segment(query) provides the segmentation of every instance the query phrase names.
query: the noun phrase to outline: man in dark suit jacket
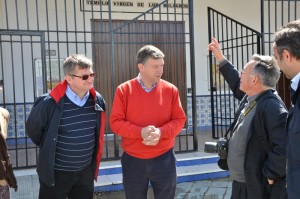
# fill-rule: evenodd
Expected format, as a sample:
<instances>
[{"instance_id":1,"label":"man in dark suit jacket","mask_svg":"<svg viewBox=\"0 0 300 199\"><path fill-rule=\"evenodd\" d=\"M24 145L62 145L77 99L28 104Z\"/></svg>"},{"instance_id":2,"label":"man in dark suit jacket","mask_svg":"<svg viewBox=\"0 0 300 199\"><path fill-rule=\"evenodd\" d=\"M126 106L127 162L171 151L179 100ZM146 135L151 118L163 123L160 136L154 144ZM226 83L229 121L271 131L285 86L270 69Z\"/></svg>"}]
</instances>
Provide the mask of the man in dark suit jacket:
<instances>
[{"instance_id":1,"label":"man in dark suit jacket","mask_svg":"<svg viewBox=\"0 0 300 199\"><path fill-rule=\"evenodd\" d=\"M290 85L291 93L292 105L289 111L286 128L288 134L287 161L287 181L288 199L299 199L300 195L300 188L299 190L300 182L300 124L299 120L300 114L300 85L299 87L300 79L300 20L296 20L298 21L293 21L282 27L275 35L273 46L274 55L280 68L284 73L288 79L291 79L291 87Z\"/></svg>"}]
</instances>

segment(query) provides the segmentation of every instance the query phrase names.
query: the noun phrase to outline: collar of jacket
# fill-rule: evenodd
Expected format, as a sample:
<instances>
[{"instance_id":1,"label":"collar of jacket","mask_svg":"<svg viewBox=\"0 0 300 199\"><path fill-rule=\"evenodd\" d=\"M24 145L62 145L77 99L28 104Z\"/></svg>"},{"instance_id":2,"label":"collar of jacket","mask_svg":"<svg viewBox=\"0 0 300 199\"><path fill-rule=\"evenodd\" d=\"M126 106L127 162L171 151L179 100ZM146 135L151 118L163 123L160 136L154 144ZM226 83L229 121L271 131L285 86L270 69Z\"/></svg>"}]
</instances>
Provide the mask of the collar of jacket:
<instances>
[{"instance_id":1,"label":"collar of jacket","mask_svg":"<svg viewBox=\"0 0 300 199\"><path fill-rule=\"evenodd\" d=\"M259 94L258 97L254 100L258 101L264 99L264 98L269 96L270 94L274 94L276 97L278 95L277 91L273 89L268 89L264 91Z\"/></svg>"},{"instance_id":2,"label":"collar of jacket","mask_svg":"<svg viewBox=\"0 0 300 199\"><path fill-rule=\"evenodd\" d=\"M52 88L54 89L50 92L50 96L56 101L57 104L61 98L65 95L67 87L68 84L66 80L61 81L56 87ZM96 92L93 87L92 89L89 90L89 91L92 96L95 102L96 100Z\"/></svg>"}]
</instances>

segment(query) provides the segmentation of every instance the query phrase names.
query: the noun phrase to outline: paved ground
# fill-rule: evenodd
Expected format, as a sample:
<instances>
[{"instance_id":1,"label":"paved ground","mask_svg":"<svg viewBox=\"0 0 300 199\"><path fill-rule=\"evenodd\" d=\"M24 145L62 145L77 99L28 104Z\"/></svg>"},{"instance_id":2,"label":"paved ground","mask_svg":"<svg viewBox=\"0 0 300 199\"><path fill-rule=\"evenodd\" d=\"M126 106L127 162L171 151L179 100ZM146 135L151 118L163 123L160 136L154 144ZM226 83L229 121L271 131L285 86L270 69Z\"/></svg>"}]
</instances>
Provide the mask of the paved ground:
<instances>
[{"instance_id":1,"label":"paved ground","mask_svg":"<svg viewBox=\"0 0 300 199\"><path fill-rule=\"evenodd\" d=\"M229 199L231 194L231 181L227 178L222 178L224 179L206 180L191 182L181 183L177 184L176 195L175 199ZM37 176L31 173L35 173L35 169L24 170L26 171L19 170L15 170L19 187L18 192L11 191L11 199L38 199L38 194L39 184ZM95 193L95 199L125 199L124 191L120 191L116 192L105 192ZM203 151L205 141L212 141L211 132L207 131L198 132L198 151ZM152 190L150 187L148 195L148 199L154 199ZM29 174L25 175L24 176L24 172Z\"/></svg>"},{"instance_id":2,"label":"paved ground","mask_svg":"<svg viewBox=\"0 0 300 199\"><path fill-rule=\"evenodd\" d=\"M219 178L221 179L201 180L202 181L186 182L177 184L176 194L175 199L229 199L231 195L231 180L228 178ZM11 199L37 199L38 195L39 185L37 175L33 176L17 176L18 184L19 184L19 188L17 192L14 192L11 188ZM101 192L95 193L94 199L125 199L124 191L118 191L114 192ZM148 199L154 199L152 190L153 189L149 188Z\"/></svg>"},{"instance_id":3,"label":"paved ground","mask_svg":"<svg viewBox=\"0 0 300 199\"><path fill-rule=\"evenodd\" d=\"M177 184L176 194L175 199L230 199L231 193L231 180L228 178L223 178L219 179L206 180L198 181L181 183ZM125 196L124 191L119 191L117 192L103 192L95 193L95 199L125 199ZM148 192L148 199L154 199L152 189L150 188Z\"/></svg>"}]
</instances>

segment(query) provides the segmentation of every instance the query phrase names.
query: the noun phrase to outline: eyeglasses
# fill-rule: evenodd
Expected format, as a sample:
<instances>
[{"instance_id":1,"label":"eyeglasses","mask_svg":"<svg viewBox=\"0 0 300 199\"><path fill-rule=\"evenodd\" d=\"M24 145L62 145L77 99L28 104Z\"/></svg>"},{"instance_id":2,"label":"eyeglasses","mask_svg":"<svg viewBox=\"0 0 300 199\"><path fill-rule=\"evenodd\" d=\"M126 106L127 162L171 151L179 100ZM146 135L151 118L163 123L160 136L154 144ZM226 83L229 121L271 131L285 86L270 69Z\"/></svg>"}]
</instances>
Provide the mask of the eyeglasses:
<instances>
[{"instance_id":1,"label":"eyeglasses","mask_svg":"<svg viewBox=\"0 0 300 199\"><path fill-rule=\"evenodd\" d=\"M95 75L95 73L90 73L92 74L80 76L74 75L69 75L72 76L77 77L83 79L81 80L86 80L90 77L94 77Z\"/></svg>"}]
</instances>

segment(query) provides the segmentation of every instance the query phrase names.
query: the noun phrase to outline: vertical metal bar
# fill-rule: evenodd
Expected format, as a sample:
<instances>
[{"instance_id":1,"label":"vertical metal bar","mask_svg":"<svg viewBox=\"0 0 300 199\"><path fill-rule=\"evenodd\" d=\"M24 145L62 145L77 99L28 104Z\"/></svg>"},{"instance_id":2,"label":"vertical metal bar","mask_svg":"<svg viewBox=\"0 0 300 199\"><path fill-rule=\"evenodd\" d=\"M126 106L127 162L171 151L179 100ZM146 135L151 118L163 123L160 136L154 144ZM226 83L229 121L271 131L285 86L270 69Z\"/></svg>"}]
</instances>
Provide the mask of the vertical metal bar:
<instances>
[{"instance_id":1,"label":"vertical metal bar","mask_svg":"<svg viewBox=\"0 0 300 199\"><path fill-rule=\"evenodd\" d=\"M66 1L68 0L64 0L65 17L65 26L66 40L67 54L68 56L69 54L69 43L68 28L68 24L67 13L68 15L67 10L67 5Z\"/></svg>"},{"instance_id":2,"label":"vertical metal bar","mask_svg":"<svg viewBox=\"0 0 300 199\"><path fill-rule=\"evenodd\" d=\"M221 91L217 89L219 85L218 85L217 80L219 80L218 82L220 82L220 77L218 75L217 77L216 69L215 67L214 71L216 72L214 74L215 78L215 82L213 83L216 83L215 88L215 94L220 97L218 98L216 98L216 106L217 124L217 138L219 137L220 133L220 122L222 125L222 112L221 114L220 109L222 106L222 100ZM220 24L219 17L220 16L217 12L216 21L216 27L215 34L219 35L218 36L218 40L220 41L221 40L220 36L220 32L219 28ZM214 59L215 60L214 64L214 68L216 65L216 60Z\"/></svg>"},{"instance_id":3,"label":"vertical metal bar","mask_svg":"<svg viewBox=\"0 0 300 199\"><path fill-rule=\"evenodd\" d=\"M23 36L21 36L21 49L20 47L21 52L21 56L20 60L22 60L21 63L22 78L23 82L22 81L23 88L22 90L23 94L22 92L23 98L23 114L25 115L26 110L25 106L26 98L25 94L26 92L25 82L24 63L24 59L23 44L24 46L23 40ZM25 138L25 150L26 158L25 156L26 161L26 165L24 166L28 166L28 156L27 145L28 147L27 142L27 141ZM25 137L26 139L26 136ZM18 144L17 145L18 147Z\"/></svg>"},{"instance_id":4,"label":"vertical metal bar","mask_svg":"<svg viewBox=\"0 0 300 199\"><path fill-rule=\"evenodd\" d=\"M261 39L262 33L261 35L257 34L257 50L258 54L261 54L261 45L260 47L261 43Z\"/></svg>"},{"instance_id":5,"label":"vertical metal bar","mask_svg":"<svg viewBox=\"0 0 300 199\"><path fill-rule=\"evenodd\" d=\"M36 0L36 18L37 22L36 20L37 26L37 30L40 30L39 23L39 14L38 9L39 11L38 6L38 0Z\"/></svg>"},{"instance_id":6,"label":"vertical metal bar","mask_svg":"<svg viewBox=\"0 0 300 199\"><path fill-rule=\"evenodd\" d=\"M228 114L230 115L228 116L227 117L227 112L225 112L226 114L226 118L225 125L226 125L225 132L227 128L230 124L232 119L231 115L232 109L231 99L230 90L226 88L225 80L223 80L224 86L224 91L228 97L228 107L230 111ZM226 17L226 27L225 25L226 29L226 56L228 60L229 58L229 27L228 20ZM224 135L222 131L222 133L222 138ZM227 89L227 93L226 91ZM225 109L226 111L226 108Z\"/></svg>"},{"instance_id":7,"label":"vertical metal bar","mask_svg":"<svg viewBox=\"0 0 300 199\"><path fill-rule=\"evenodd\" d=\"M230 34L232 38L231 39L231 60L234 65L234 58L235 60L234 53L234 38L233 40L234 36L233 38L234 34L234 24L232 23L235 23L231 20L230 26L231 28L231 34ZM233 123L234 117L234 113L236 112L237 108L236 103L233 104L234 106L233 120L231 120ZM236 98L232 97L233 101L235 101L235 99Z\"/></svg>"},{"instance_id":8,"label":"vertical metal bar","mask_svg":"<svg viewBox=\"0 0 300 199\"><path fill-rule=\"evenodd\" d=\"M215 110L214 101L214 97L212 87L213 83L212 66L212 54L209 50L209 65L210 83L210 95L211 105L211 109L212 131L212 137L215 137L215 115L214 108ZM208 17L208 39L209 43L211 42L212 34L212 27L211 22L212 24L212 17L211 19L212 12L209 6L207 9L208 14L207 19Z\"/></svg>"},{"instance_id":9,"label":"vertical metal bar","mask_svg":"<svg viewBox=\"0 0 300 199\"><path fill-rule=\"evenodd\" d=\"M290 0L288 0L287 4L288 2L288 10L287 8L288 12L288 21L289 23L291 16L291 14L290 9L291 11L290 6L291 8L290 4Z\"/></svg>"},{"instance_id":10,"label":"vertical metal bar","mask_svg":"<svg viewBox=\"0 0 300 199\"><path fill-rule=\"evenodd\" d=\"M111 0L109 0L108 10L109 20L109 26L110 40L111 48L110 46L111 55L111 59L110 57L111 63L112 75L114 78L116 74L115 65L114 48L114 42L115 44L114 38L114 34L112 24L112 17L111 10L112 12L111 6L112 8L112 4ZM118 138L114 133L114 139L115 153L115 157L119 157L119 145ZM113 78L112 83L113 88L116 88L116 80L114 79Z\"/></svg>"},{"instance_id":11,"label":"vertical metal bar","mask_svg":"<svg viewBox=\"0 0 300 199\"><path fill-rule=\"evenodd\" d=\"M15 0L16 16L16 22L17 28L15 28L19 30L19 17L18 4L17 0Z\"/></svg>"},{"instance_id":12,"label":"vertical metal bar","mask_svg":"<svg viewBox=\"0 0 300 199\"><path fill-rule=\"evenodd\" d=\"M265 39L264 26L264 22L265 18L264 13L264 1L266 0L261 0L261 31L262 35L261 33L262 39L261 37L262 46L261 44L262 50L262 54L265 54L265 41L264 37Z\"/></svg>"},{"instance_id":13,"label":"vertical metal bar","mask_svg":"<svg viewBox=\"0 0 300 199\"><path fill-rule=\"evenodd\" d=\"M278 25L277 18L277 12L275 12L274 13L275 17L274 15L275 19L275 27L277 30ZM275 11L277 11L278 8L276 7L278 7L277 2L277 0L275 2ZM269 18L268 23L270 23L270 19ZM264 15L263 14L263 16L264 16Z\"/></svg>"},{"instance_id":14,"label":"vertical metal bar","mask_svg":"<svg viewBox=\"0 0 300 199\"><path fill-rule=\"evenodd\" d=\"M77 36L78 38L77 25L77 20L76 15L77 17L76 12L77 14L76 9L76 0L73 0L73 4L74 16L74 27L75 39L76 53L79 53L78 48L78 40Z\"/></svg>"},{"instance_id":15,"label":"vertical metal bar","mask_svg":"<svg viewBox=\"0 0 300 199\"><path fill-rule=\"evenodd\" d=\"M220 92L220 96L221 98L220 103L220 107L225 108L226 111L226 101L225 87L224 86L222 92L221 80L222 82L220 73L218 74L219 84L218 82L220 89L219 87ZM223 44L223 52L225 55L225 42L226 40L224 34L224 24L223 20L224 16L220 16L219 21L220 19L221 26L221 30L220 32L221 36L221 40ZM222 117L222 113L221 116L220 122L221 120L220 129L220 135L219 133L218 136L219 138L221 133L222 137L223 136L223 132L224 120L226 117L226 112L225 113L225 117ZM220 111L222 112L221 108ZM217 70L216 68L215 70ZM225 86L225 84L223 85ZM222 104L223 102L223 106ZM219 29L219 26L218 27Z\"/></svg>"},{"instance_id":16,"label":"vertical metal bar","mask_svg":"<svg viewBox=\"0 0 300 199\"><path fill-rule=\"evenodd\" d=\"M57 4L57 0L55 0L55 16L56 28L57 42L56 40L57 49L58 69L59 81L61 81L61 72L60 68L61 70L60 54L60 37L59 33L58 20L58 13Z\"/></svg>"},{"instance_id":17,"label":"vertical metal bar","mask_svg":"<svg viewBox=\"0 0 300 199\"><path fill-rule=\"evenodd\" d=\"M32 64L32 68L33 80L33 101L35 101L36 97L36 84L37 86L36 79L36 73L35 66L36 65ZM30 47L31 53L31 62L34 63L34 58L33 47L32 36L30 36L30 38L31 44L30 42L31 49ZM31 148L35 148L35 158L37 161L38 157L38 147L37 145L33 145L35 146ZM27 113L25 110L25 116L24 120L28 119L27 118ZM26 144L28 139L29 139L27 135L25 137L26 140ZM37 162L36 160L36 162L35 165ZM24 122L25 124L25 121Z\"/></svg>"},{"instance_id":18,"label":"vertical metal bar","mask_svg":"<svg viewBox=\"0 0 300 199\"><path fill-rule=\"evenodd\" d=\"M281 1L281 13L284 13L284 3L285 2ZM284 14L282 14L281 17L281 27L284 23ZM270 1L271 0L269 0L269 1Z\"/></svg>"},{"instance_id":19,"label":"vertical metal bar","mask_svg":"<svg viewBox=\"0 0 300 199\"><path fill-rule=\"evenodd\" d=\"M29 21L28 8L28 0L25 1L25 6L26 18L27 26L27 30L29 30Z\"/></svg>"},{"instance_id":20,"label":"vertical metal bar","mask_svg":"<svg viewBox=\"0 0 300 199\"><path fill-rule=\"evenodd\" d=\"M47 79L48 74L46 73L48 72L46 69L44 74L43 72L43 76L45 76L45 85L48 92L48 89L51 89L52 91L52 70L50 56L48 56L48 60L49 74L50 88L48 88ZM47 43L48 48L48 52L50 52L50 38L49 25L49 21L48 4L48 0L45 0L46 16L46 29L48 42ZM47 69L47 64L46 67Z\"/></svg>"},{"instance_id":21,"label":"vertical metal bar","mask_svg":"<svg viewBox=\"0 0 300 199\"><path fill-rule=\"evenodd\" d=\"M87 44L86 40L87 42L86 35L86 20L85 13L87 13L83 10L85 10L84 3L83 4L83 9L82 13L83 19L83 32L84 40L83 38L84 44L83 42L84 46L84 54L87 54Z\"/></svg>"},{"instance_id":22,"label":"vertical metal bar","mask_svg":"<svg viewBox=\"0 0 300 199\"><path fill-rule=\"evenodd\" d=\"M46 48L45 33L43 33L41 37L41 50L42 66L42 72L43 70L42 74L46 74ZM43 75L43 76L44 85L46 85L47 82L46 75ZM47 92L46 87L48 86L44 86L43 88L44 89L44 93L46 93Z\"/></svg>"},{"instance_id":23,"label":"vertical metal bar","mask_svg":"<svg viewBox=\"0 0 300 199\"><path fill-rule=\"evenodd\" d=\"M1 62L1 67L2 65L1 69L2 77L3 79L2 79L4 83L4 75L3 76L4 72L4 66L3 68L4 64L3 57L4 57L3 55L3 51L2 44L3 44L2 40L2 36L0 33L0 54L1 52L0 56L1 60L0 58ZM3 91L3 104L5 104L5 89L3 89L2 93Z\"/></svg>"},{"instance_id":24,"label":"vertical metal bar","mask_svg":"<svg viewBox=\"0 0 300 199\"><path fill-rule=\"evenodd\" d=\"M269 44L269 43L271 39L271 33L270 35L271 31L271 27L270 20L271 16L270 18L271 15L270 6L271 8L270 4L270 0L268 0L268 22L269 20L268 27L268 43ZM272 45L268 45L268 50L269 50L270 53L271 51L271 46Z\"/></svg>"},{"instance_id":25,"label":"vertical metal bar","mask_svg":"<svg viewBox=\"0 0 300 199\"><path fill-rule=\"evenodd\" d=\"M195 67L195 58L194 39L194 25L193 27L194 21L193 4L193 0L189 0L189 24L190 44L190 54L191 58L190 59L191 69L191 73L192 93L192 110L196 110L196 86ZM195 111L192 111L193 125L193 135L196 135L197 121L197 116ZM197 151L198 149L198 145L197 136L194 136L193 139L193 150Z\"/></svg>"},{"instance_id":26,"label":"vertical metal bar","mask_svg":"<svg viewBox=\"0 0 300 199\"><path fill-rule=\"evenodd\" d=\"M7 0L4 0L5 14L6 19L5 22L6 20L6 25L7 29L10 29L8 21L8 13L7 4Z\"/></svg>"},{"instance_id":27,"label":"vertical metal bar","mask_svg":"<svg viewBox=\"0 0 300 199\"><path fill-rule=\"evenodd\" d=\"M14 49L13 42L13 37L11 34L10 38L11 38L10 42L11 48L11 60L12 66L11 64L12 74L12 86L13 100L14 104L13 105L14 115L13 115L15 123L16 123L16 118L17 120L16 113L16 97L15 82L15 78L14 73L15 69L14 54L15 56L13 49ZM17 167L19 165L18 160L19 160L18 156L18 152L17 135L17 125L14 126L15 137L14 135L14 140L16 144L15 148L16 152L16 163ZM3 80L5 83L5 79L3 76Z\"/></svg>"},{"instance_id":28,"label":"vertical metal bar","mask_svg":"<svg viewBox=\"0 0 300 199\"><path fill-rule=\"evenodd\" d=\"M249 47L248 43L249 45L248 35L248 31L245 27L245 32L246 42L245 40L246 44L246 53L247 51L246 58L247 56L246 61L247 63L249 59Z\"/></svg>"},{"instance_id":29,"label":"vertical metal bar","mask_svg":"<svg viewBox=\"0 0 300 199\"><path fill-rule=\"evenodd\" d=\"M299 1L298 0L294 0L294 5L295 3L294 8L294 18L296 21L297 17L297 4Z\"/></svg>"}]
</instances>

